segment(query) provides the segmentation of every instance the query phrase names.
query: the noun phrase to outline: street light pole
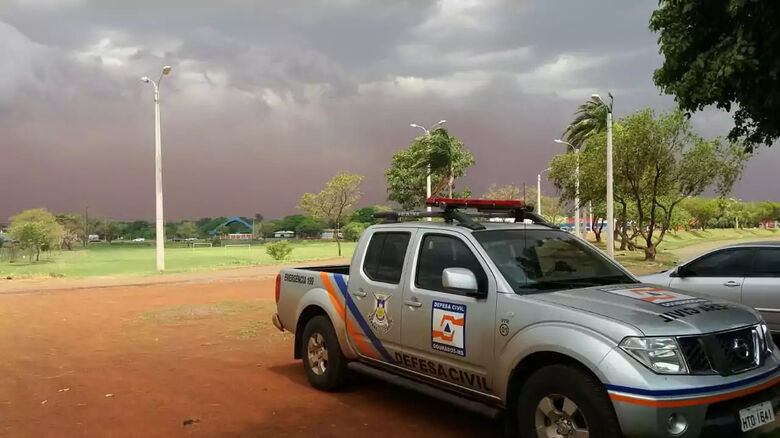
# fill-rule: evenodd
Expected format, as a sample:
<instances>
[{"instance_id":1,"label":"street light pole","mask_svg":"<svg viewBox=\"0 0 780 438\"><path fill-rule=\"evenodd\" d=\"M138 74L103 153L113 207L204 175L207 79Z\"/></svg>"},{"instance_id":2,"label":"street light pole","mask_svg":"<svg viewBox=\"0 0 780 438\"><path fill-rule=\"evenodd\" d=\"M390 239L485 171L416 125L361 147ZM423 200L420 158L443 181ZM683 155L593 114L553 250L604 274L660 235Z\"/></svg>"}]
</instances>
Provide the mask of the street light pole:
<instances>
[{"instance_id":1,"label":"street light pole","mask_svg":"<svg viewBox=\"0 0 780 438\"><path fill-rule=\"evenodd\" d=\"M541 203L541 175L546 172L551 170L551 168L547 168L543 170L537 175L537 214L540 215L542 214Z\"/></svg>"},{"instance_id":2,"label":"street light pole","mask_svg":"<svg viewBox=\"0 0 780 438\"><path fill-rule=\"evenodd\" d=\"M430 165L429 163L426 179L426 200L431 198L431 174ZM409 125L412 127L419 128L423 130L426 136L430 136L430 130L419 124L413 123ZM430 128L434 128L441 124L446 123L446 120L442 119ZM431 212L433 207L427 206L426 208L427 212ZM430 217L426 219L430 221L432 220Z\"/></svg>"},{"instance_id":3,"label":"street light pole","mask_svg":"<svg viewBox=\"0 0 780 438\"><path fill-rule=\"evenodd\" d=\"M171 66L164 66L157 82L154 81L147 77L143 77L141 81L153 84L154 90L155 122L155 180L156 202L156 264L157 270L161 272L165 270L164 246L165 240L163 205L162 173L161 138L159 95L159 88L163 76L168 75L171 70Z\"/></svg>"},{"instance_id":4,"label":"street light pole","mask_svg":"<svg viewBox=\"0 0 780 438\"><path fill-rule=\"evenodd\" d=\"M579 154L580 148L575 146L568 142L564 141L560 139L555 139L554 142L560 144L566 145L574 151L576 159L575 178L575 197L574 201L575 205L575 213L574 226L575 228L574 233L577 237L581 237L580 228L580 210L579 187Z\"/></svg>"},{"instance_id":5,"label":"street light pole","mask_svg":"<svg viewBox=\"0 0 780 438\"><path fill-rule=\"evenodd\" d=\"M606 183L607 185L606 190L607 242L607 253L610 258L614 258L614 212L613 179L613 156L612 121L613 117L611 104L607 105L598 94L594 94L590 97L605 106L607 113L607 151L606 164L607 168Z\"/></svg>"}]
</instances>

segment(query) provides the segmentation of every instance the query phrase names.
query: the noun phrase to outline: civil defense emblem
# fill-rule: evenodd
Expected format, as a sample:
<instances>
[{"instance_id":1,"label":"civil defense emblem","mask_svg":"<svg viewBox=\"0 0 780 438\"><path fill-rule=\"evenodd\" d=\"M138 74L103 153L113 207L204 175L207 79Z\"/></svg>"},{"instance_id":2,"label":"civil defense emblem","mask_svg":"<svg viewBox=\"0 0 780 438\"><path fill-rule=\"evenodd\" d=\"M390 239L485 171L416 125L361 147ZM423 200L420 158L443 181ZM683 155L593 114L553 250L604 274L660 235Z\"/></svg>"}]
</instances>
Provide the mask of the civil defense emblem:
<instances>
[{"instance_id":1,"label":"civil defense emblem","mask_svg":"<svg viewBox=\"0 0 780 438\"><path fill-rule=\"evenodd\" d=\"M392 323L392 317L388 314L387 307L387 301L391 298L389 295L379 294L373 294L375 298L374 309L369 315L369 321L374 330L385 333L389 330Z\"/></svg>"}]
</instances>

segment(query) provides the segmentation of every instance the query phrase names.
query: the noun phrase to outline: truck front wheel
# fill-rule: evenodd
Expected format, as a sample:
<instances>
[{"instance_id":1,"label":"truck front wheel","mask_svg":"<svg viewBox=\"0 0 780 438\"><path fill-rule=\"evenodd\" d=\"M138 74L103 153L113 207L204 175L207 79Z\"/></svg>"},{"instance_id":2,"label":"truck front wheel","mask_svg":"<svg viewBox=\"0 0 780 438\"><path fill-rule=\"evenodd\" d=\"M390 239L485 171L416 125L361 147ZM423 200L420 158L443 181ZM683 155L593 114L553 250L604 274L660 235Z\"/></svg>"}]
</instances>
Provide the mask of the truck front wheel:
<instances>
[{"instance_id":1,"label":"truck front wheel","mask_svg":"<svg viewBox=\"0 0 780 438\"><path fill-rule=\"evenodd\" d=\"M551 365L538 370L526 381L520 392L517 415L520 436L544 438L563 437L567 438L584 437L618 437L622 436L612 404L599 381L589 374L575 367L564 365Z\"/></svg>"},{"instance_id":2,"label":"truck front wheel","mask_svg":"<svg viewBox=\"0 0 780 438\"><path fill-rule=\"evenodd\" d=\"M308 379L311 386L324 391L335 391L343 385L347 371L347 361L341 351L335 331L329 319L325 316L320 315L314 317L306 323L301 340L301 349L304 368Z\"/></svg>"}]
</instances>

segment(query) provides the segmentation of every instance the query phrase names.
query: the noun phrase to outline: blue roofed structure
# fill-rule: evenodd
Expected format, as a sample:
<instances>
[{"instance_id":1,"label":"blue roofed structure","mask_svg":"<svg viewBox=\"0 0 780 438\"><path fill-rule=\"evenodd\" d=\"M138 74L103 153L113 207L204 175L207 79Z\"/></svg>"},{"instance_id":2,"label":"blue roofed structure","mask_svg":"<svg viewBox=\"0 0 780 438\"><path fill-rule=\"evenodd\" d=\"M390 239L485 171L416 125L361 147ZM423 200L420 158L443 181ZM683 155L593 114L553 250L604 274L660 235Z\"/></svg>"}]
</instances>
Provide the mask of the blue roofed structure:
<instances>
[{"instance_id":1,"label":"blue roofed structure","mask_svg":"<svg viewBox=\"0 0 780 438\"><path fill-rule=\"evenodd\" d=\"M252 225L240 217L234 215L225 222L219 226L209 232L210 235L215 235L218 228L229 225L236 222L241 224L245 226L248 230L252 231Z\"/></svg>"}]
</instances>

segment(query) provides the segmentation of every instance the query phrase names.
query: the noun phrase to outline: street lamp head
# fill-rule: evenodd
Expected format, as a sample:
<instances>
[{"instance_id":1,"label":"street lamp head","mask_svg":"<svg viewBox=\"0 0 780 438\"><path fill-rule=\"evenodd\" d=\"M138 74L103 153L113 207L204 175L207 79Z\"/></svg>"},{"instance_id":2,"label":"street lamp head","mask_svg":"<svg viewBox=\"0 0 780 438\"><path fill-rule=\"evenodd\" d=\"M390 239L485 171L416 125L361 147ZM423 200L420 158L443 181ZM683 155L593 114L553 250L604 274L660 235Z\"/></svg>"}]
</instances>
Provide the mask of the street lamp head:
<instances>
[{"instance_id":1,"label":"street lamp head","mask_svg":"<svg viewBox=\"0 0 780 438\"><path fill-rule=\"evenodd\" d=\"M446 123L446 120L444 119L440 120L436 125L440 125Z\"/></svg>"},{"instance_id":2,"label":"street lamp head","mask_svg":"<svg viewBox=\"0 0 780 438\"><path fill-rule=\"evenodd\" d=\"M561 144L567 144L566 142L560 139L553 139L554 143Z\"/></svg>"},{"instance_id":3,"label":"street lamp head","mask_svg":"<svg viewBox=\"0 0 780 438\"><path fill-rule=\"evenodd\" d=\"M163 75L168 75L170 72L172 68L171 66L167 65L163 67L162 72Z\"/></svg>"},{"instance_id":4,"label":"street lamp head","mask_svg":"<svg viewBox=\"0 0 780 438\"><path fill-rule=\"evenodd\" d=\"M141 78L141 82L142 81L146 83L149 83L151 81L149 77L145 76Z\"/></svg>"}]
</instances>

